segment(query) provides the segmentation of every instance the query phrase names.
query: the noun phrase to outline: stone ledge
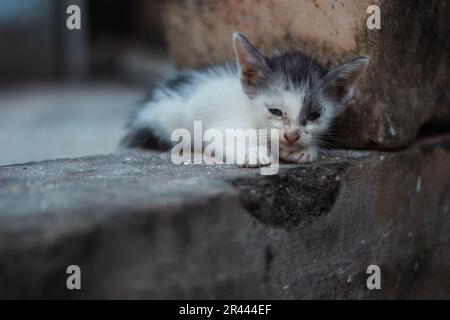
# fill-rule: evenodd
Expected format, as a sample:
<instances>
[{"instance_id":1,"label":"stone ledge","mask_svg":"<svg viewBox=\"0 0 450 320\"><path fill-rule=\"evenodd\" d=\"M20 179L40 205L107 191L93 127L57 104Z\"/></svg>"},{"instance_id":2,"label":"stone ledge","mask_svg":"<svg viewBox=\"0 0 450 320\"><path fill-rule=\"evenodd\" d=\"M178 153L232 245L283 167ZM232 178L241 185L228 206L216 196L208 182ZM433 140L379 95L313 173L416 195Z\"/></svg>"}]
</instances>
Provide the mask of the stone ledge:
<instances>
[{"instance_id":1,"label":"stone ledge","mask_svg":"<svg viewBox=\"0 0 450 320\"><path fill-rule=\"evenodd\" d=\"M85 158L56 160L0 167L0 298L266 298L288 299L315 298L450 298L450 219L450 135L420 141L408 149L395 152L365 152L337 151L321 162L302 166L285 164L277 176L259 176L259 170L236 168L232 166L209 167L201 165L177 166L170 163L168 154L131 152ZM77 292L66 290L66 266L78 264L82 270L82 291ZM382 291L369 291L366 287L366 268L371 264L380 265L382 272Z\"/></svg>"}]
</instances>

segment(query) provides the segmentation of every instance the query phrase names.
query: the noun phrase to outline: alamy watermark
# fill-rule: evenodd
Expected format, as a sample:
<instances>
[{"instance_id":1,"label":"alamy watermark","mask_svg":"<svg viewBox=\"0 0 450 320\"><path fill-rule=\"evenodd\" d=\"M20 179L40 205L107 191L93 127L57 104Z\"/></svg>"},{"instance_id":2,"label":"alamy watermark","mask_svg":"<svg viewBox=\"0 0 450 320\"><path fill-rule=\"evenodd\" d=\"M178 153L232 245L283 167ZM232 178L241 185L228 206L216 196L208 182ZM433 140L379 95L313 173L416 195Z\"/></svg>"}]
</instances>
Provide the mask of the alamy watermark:
<instances>
[{"instance_id":1,"label":"alamy watermark","mask_svg":"<svg viewBox=\"0 0 450 320\"><path fill-rule=\"evenodd\" d=\"M67 289L72 290L81 290L81 270L79 266L77 265L71 265L67 267L66 272L66 273L70 275L67 277L66 283Z\"/></svg>"},{"instance_id":2,"label":"alamy watermark","mask_svg":"<svg viewBox=\"0 0 450 320\"><path fill-rule=\"evenodd\" d=\"M367 267L366 273L371 275L367 278L366 286L367 285L368 290L373 290L375 289L380 290L381 288L381 270L379 266L377 265L371 265Z\"/></svg>"},{"instance_id":3,"label":"alamy watermark","mask_svg":"<svg viewBox=\"0 0 450 320\"><path fill-rule=\"evenodd\" d=\"M67 29L72 30L81 30L81 10L79 6L77 5L69 5L66 10L66 13L69 15L66 20L66 25Z\"/></svg>"},{"instance_id":4,"label":"alamy watermark","mask_svg":"<svg viewBox=\"0 0 450 320\"><path fill-rule=\"evenodd\" d=\"M77 265L69 265L66 270L66 273L69 274L66 281L66 286L68 290L81 290L81 268ZM369 265L366 270L366 273L369 275L366 281L367 289L372 290L381 290L381 268L377 265ZM352 278L353 277L349 276L347 281L348 283L352 282Z\"/></svg>"},{"instance_id":5,"label":"alamy watermark","mask_svg":"<svg viewBox=\"0 0 450 320\"><path fill-rule=\"evenodd\" d=\"M366 21L367 28L370 30L377 30L381 29L381 10L379 6L377 5L369 5L366 11L368 15L369 13L370 15Z\"/></svg>"},{"instance_id":6,"label":"alamy watermark","mask_svg":"<svg viewBox=\"0 0 450 320\"><path fill-rule=\"evenodd\" d=\"M203 126L202 121L194 121L193 136L188 129L180 128L173 131L171 135L172 142L177 143L172 147L171 159L174 164L199 164L204 163L208 165L219 164L233 164L248 167L261 167L260 171L262 175L273 175L277 173L279 169L279 129L230 129L222 130L210 128L203 133Z\"/></svg>"}]
</instances>

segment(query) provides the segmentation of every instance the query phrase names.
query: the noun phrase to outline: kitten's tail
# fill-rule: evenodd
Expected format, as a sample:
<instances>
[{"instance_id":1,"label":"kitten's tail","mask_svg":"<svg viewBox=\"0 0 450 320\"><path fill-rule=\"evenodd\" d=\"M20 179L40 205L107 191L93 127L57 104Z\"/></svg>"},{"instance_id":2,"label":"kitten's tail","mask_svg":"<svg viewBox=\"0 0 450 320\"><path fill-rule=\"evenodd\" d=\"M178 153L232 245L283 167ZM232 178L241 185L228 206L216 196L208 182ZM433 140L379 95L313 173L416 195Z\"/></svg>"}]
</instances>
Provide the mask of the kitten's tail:
<instances>
[{"instance_id":1,"label":"kitten's tail","mask_svg":"<svg viewBox=\"0 0 450 320\"><path fill-rule=\"evenodd\" d=\"M130 148L149 149L153 150L166 151L171 149L171 145L165 141L161 140L155 132L150 128L134 128L121 140L120 145L121 148Z\"/></svg>"}]
</instances>

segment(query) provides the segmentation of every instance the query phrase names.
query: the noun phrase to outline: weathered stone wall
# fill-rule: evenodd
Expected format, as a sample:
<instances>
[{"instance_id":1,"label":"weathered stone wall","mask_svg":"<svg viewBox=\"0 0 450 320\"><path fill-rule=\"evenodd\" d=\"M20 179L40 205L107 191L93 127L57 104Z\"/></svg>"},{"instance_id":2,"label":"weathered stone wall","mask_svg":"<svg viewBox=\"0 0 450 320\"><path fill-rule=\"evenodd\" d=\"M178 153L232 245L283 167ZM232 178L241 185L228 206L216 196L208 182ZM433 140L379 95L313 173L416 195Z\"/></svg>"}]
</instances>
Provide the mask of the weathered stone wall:
<instances>
[{"instance_id":1,"label":"weathered stone wall","mask_svg":"<svg viewBox=\"0 0 450 320\"><path fill-rule=\"evenodd\" d=\"M447 1L377 0L335 0L296 0L186 1L169 1L167 5L165 23L173 57L179 67L196 66L219 62L232 58L231 34L235 31L241 31L266 54L271 54L275 48L296 48L316 57L321 62L330 66L357 55L371 55L371 63L366 75L360 84L359 94L348 110L337 123L340 143L344 146L354 148L397 148L410 144L415 138L422 125L428 121L448 127L450 123L450 67L449 63L450 5ZM376 3L381 9L381 30L370 30L366 27L367 7Z\"/></svg>"},{"instance_id":2,"label":"weathered stone wall","mask_svg":"<svg viewBox=\"0 0 450 320\"><path fill-rule=\"evenodd\" d=\"M0 298L259 298L282 299L317 298L450 298L450 136L425 140L399 152L337 152L328 159L311 165L283 165L277 176L261 176L258 169L240 169L233 166L210 167L202 165L176 166L171 163L168 154L128 152L123 154L22 164L0 167ZM66 267L73 264L81 266L81 292L66 289ZM381 267L381 290L368 290L366 269L371 263Z\"/></svg>"}]
</instances>

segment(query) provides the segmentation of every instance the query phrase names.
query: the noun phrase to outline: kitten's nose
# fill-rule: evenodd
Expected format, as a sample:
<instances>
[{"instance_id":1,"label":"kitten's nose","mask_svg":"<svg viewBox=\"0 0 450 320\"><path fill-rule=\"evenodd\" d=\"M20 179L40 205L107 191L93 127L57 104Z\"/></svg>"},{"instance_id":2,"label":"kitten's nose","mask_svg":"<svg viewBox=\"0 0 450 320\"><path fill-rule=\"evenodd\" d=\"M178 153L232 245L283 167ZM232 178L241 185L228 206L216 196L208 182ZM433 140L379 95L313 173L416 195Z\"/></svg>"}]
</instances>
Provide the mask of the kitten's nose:
<instances>
[{"instance_id":1,"label":"kitten's nose","mask_svg":"<svg viewBox=\"0 0 450 320\"><path fill-rule=\"evenodd\" d=\"M297 132L291 132L293 133L288 133L286 134L285 132L284 136L286 140L290 143L292 143L298 140L299 140L300 136Z\"/></svg>"}]
</instances>

